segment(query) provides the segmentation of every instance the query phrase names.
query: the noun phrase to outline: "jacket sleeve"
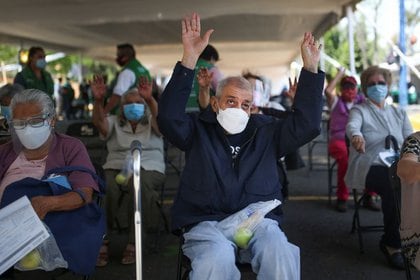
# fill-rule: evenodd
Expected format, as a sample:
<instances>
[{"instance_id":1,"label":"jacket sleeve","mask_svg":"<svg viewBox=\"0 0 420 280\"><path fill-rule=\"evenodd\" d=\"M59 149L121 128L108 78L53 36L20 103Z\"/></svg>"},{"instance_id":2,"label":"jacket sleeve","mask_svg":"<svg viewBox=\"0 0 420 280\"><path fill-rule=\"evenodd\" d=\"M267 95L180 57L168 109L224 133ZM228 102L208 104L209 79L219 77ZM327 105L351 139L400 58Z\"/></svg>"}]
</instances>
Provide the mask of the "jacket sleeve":
<instances>
[{"instance_id":1,"label":"jacket sleeve","mask_svg":"<svg viewBox=\"0 0 420 280\"><path fill-rule=\"evenodd\" d=\"M171 79L163 92L158 105L158 115L157 119L160 131L168 141L182 150L186 150L190 146L195 124L192 118L185 112L188 99L191 92L194 75L194 71L185 67L179 62L175 66Z\"/></svg>"},{"instance_id":2,"label":"jacket sleeve","mask_svg":"<svg viewBox=\"0 0 420 280\"><path fill-rule=\"evenodd\" d=\"M296 149L315 138L320 133L320 129L322 110L322 95L324 83L324 73L320 71L316 74L302 69L299 80L293 106L287 117L283 121L279 121L276 130L276 137L277 149L279 152L279 156L295 151Z\"/></svg>"}]
</instances>

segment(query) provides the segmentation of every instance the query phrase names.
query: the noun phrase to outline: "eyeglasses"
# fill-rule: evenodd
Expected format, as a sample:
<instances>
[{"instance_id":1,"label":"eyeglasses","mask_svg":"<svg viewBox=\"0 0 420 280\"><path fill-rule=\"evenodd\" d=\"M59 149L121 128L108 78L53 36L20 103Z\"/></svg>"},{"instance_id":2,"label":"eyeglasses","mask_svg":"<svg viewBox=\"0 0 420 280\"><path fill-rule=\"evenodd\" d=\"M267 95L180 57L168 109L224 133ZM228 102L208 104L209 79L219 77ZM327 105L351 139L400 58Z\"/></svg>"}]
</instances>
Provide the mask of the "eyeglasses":
<instances>
[{"instance_id":1,"label":"eyeglasses","mask_svg":"<svg viewBox=\"0 0 420 280\"><path fill-rule=\"evenodd\" d=\"M386 82L382 81L378 81L380 82L372 82L367 84L368 87L376 85L386 85Z\"/></svg>"},{"instance_id":2,"label":"eyeglasses","mask_svg":"<svg viewBox=\"0 0 420 280\"><path fill-rule=\"evenodd\" d=\"M42 127L45 123L49 116L49 114L47 114L45 115L33 117L29 119L25 120L14 119L9 122L9 123L15 130L19 130L23 129L28 125L34 128Z\"/></svg>"}]
</instances>

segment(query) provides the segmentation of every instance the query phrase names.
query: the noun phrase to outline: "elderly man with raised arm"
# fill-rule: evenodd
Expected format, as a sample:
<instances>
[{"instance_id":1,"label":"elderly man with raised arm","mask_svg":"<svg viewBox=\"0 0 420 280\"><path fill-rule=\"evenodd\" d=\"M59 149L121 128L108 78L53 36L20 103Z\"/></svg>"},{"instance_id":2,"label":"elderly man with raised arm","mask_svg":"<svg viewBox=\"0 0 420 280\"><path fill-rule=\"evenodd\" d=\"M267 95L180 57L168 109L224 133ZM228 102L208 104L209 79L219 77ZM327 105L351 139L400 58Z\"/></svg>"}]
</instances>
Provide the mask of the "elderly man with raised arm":
<instances>
[{"instance_id":1,"label":"elderly man with raised arm","mask_svg":"<svg viewBox=\"0 0 420 280\"><path fill-rule=\"evenodd\" d=\"M213 30L209 30L201 37L200 18L196 13L182 20L183 58L176 65L170 81L165 90L159 103L158 125L168 140L186 153L186 163L180 181L179 190L172 209L172 227L173 231L185 229L183 251L191 261L192 270L189 279L240 279L240 273L235 265L235 261L251 263L254 272L258 274L259 279L300 279L299 248L289 243L279 225L281 221L281 211L278 207L268 214L257 227L246 249L239 249L227 235L216 226L218 222L254 202L277 199L282 200L281 187L277 167L277 159L311 140L319 134L321 118L324 74L317 71L320 54L319 47L310 33L305 33L301 48L304 66L301 72L293 110L289 117L282 120L259 114L250 114L252 102L252 88L248 81L240 77L229 77L221 81L216 92L210 102L212 110L188 114L184 112L194 77L194 67L200 54L207 44Z\"/></svg>"}]
</instances>

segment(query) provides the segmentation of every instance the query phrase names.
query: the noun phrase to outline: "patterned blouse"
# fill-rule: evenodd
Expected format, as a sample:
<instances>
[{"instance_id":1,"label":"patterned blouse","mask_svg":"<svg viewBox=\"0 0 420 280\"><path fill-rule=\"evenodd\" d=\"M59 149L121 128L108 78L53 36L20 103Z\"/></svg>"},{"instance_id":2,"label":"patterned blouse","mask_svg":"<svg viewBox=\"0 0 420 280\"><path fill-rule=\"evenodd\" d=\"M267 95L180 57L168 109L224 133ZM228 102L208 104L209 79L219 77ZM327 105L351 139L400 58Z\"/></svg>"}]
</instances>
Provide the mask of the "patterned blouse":
<instances>
[{"instance_id":1,"label":"patterned blouse","mask_svg":"<svg viewBox=\"0 0 420 280\"><path fill-rule=\"evenodd\" d=\"M419 156L420 156L420 140L413 136L413 135L409 135L403 144L402 148L402 152L401 154L411 153L416 155Z\"/></svg>"}]
</instances>

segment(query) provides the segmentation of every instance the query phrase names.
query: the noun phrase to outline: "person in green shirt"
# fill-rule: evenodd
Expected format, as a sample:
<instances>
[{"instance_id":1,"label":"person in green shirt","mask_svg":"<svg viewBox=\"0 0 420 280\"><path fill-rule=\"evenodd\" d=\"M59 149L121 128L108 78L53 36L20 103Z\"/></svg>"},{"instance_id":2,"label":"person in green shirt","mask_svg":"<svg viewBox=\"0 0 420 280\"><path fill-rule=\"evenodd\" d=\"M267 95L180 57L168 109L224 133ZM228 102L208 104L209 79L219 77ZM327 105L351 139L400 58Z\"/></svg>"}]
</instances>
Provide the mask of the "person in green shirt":
<instances>
[{"instance_id":1,"label":"person in green shirt","mask_svg":"<svg viewBox=\"0 0 420 280\"><path fill-rule=\"evenodd\" d=\"M28 60L26 64L22 70L16 75L14 80L14 84L18 84L24 87L24 89L38 89L48 94L53 99L54 87L54 83L50 73L45 70L47 63L45 59L46 56L43 48L36 46L34 46L29 49Z\"/></svg>"},{"instance_id":2,"label":"person in green shirt","mask_svg":"<svg viewBox=\"0 0 420 280\"><path fill-rule=\"evenodd\" d=\"M149 71L136 59L136 53L133 46L130 44L121 44L117 46L117 54L116 61L118 65L122 68L118 75L116 83L113 89L113 92L106 105L104 110L106 115L114 110L118 106L120 102L121 96L129 90L137 87L138 82L140 77L147 77L148 81L152 81Z\"/></svg>"},{"instance_id":3,"label":"person in green shirt","mask_svg":"<svg viewBox=\"0 0 420 280\"><path fill-rule=\"evenodd\" d=\"M192 89L187 105L187 111L195 111L199 109L204 109L208 106L210 99L209 99L216 91L217 85L219 81L223 78L223 75L215 64L219 60L219 56L218 52L215 47L209 44L206 47L200 55L195 67L195 75ZM210 80L210 92L206 93L200 89L200 85L198 81L198 77L203 69L207 69Z\"/></svg>"}]
</instances>

